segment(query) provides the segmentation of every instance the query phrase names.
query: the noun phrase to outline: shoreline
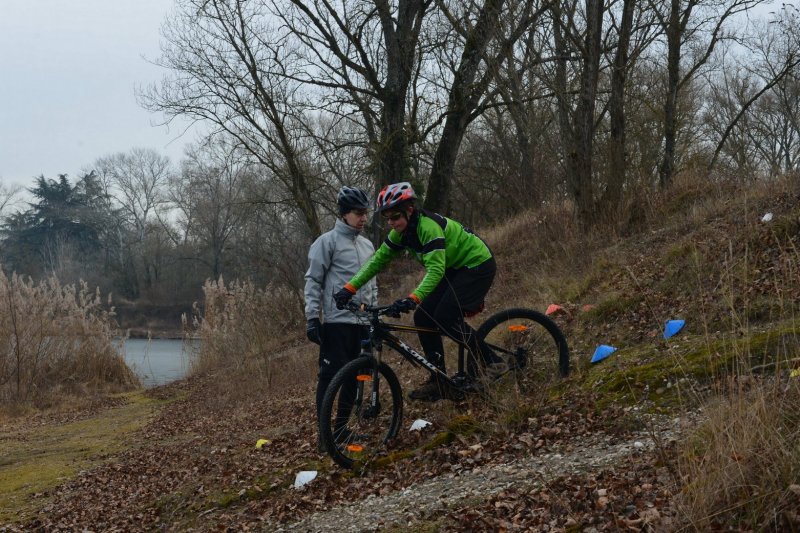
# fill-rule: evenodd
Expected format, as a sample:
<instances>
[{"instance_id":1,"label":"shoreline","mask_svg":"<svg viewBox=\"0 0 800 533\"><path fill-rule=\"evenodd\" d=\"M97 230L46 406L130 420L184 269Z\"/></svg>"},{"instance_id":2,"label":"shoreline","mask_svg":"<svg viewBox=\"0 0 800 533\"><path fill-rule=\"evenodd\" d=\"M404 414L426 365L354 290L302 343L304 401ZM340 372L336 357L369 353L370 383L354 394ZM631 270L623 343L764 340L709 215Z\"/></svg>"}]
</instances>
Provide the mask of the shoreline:
<instances>
[{"instance_id":1,"label":"shoreline","mask_svg":"<svg viewBox=\"0 0 800 533\"><path fill-rule=\"evenodd\" d=\"M167 340L181 340L190 339L195 340L199 338L195 335L188 335L186 332L173 330L154 330L139 328L120 328L120 337L123 337L127 339L137 339L146 340L150 339Z\"/></svg>"}]
</instances>

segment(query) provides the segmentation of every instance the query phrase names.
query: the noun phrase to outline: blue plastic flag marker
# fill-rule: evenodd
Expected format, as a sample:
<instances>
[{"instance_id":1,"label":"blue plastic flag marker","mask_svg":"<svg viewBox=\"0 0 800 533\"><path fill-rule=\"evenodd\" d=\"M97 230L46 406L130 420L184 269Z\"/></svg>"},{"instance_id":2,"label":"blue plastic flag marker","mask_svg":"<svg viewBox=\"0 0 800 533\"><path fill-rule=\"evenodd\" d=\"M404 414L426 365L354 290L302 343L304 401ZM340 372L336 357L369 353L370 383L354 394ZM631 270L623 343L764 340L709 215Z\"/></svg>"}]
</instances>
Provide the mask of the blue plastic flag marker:
<instances>
[{"instance_id":1,"label":"blue plastic flag marker","mask_svg":"<svg viewBox=\"0 0 800 533\"><path fill-rule=\"evenodd\" d=\"M666 339L671 337L678 333L685 325L685 320L669 320L666 324L664 332L664 338Z\"/></svg>"},{"instance_id":2,"label":"blue plastic flag marker","mask_svg":"<svg viewBox=\"0 0 800 533\"><path fill-rule=\"evenodd\" d=\"M606 345L601 345L597 347L591 360L591 363L595 363L602 360L606 358L618 349L618 348Z\"/></svg>"}]
</instances>

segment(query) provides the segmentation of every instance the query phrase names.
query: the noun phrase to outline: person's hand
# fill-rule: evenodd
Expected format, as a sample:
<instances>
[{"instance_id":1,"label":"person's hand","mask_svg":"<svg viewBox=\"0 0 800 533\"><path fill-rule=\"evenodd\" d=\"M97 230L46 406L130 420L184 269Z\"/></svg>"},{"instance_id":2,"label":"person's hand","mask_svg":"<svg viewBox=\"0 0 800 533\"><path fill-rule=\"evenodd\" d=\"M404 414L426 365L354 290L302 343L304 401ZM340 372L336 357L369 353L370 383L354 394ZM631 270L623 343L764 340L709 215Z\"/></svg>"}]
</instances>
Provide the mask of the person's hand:
<instances>
[{"instance_id":1,"label":"person's hand","mask_svg":"<svg viewBox=\"0 0 800 533\"><path fill-rule=\"evenodd\" d=\"M345 309L347 305L355 294L346 287L344 287L334 294L333 298L336 304L337 309L341 310Z\"/></svg>"},{"instance_id":2,"label":"person's hand","mask_svg":"<svg viewBox=\"0 0 800 533\"><path fill-rule=\"evenodd\" d=\"M307 325L306 332L308 340L316 344L321 345L321 328L322 328L320 320L317 318L313 318L307 321Z\"/></svg>"},{"instance_id":3,"label":"person's hand","mask_svg":"<svg viewBox=\"0 0 800 533\"><path fill-rule=\"evenodd\" d=\"M387 315L391 316L398 317L400 313L407 313L415 309L416 309L417 305L416 301L410 297L399 299L394 302L387 311Z\"/></svg>"}]
</instances>

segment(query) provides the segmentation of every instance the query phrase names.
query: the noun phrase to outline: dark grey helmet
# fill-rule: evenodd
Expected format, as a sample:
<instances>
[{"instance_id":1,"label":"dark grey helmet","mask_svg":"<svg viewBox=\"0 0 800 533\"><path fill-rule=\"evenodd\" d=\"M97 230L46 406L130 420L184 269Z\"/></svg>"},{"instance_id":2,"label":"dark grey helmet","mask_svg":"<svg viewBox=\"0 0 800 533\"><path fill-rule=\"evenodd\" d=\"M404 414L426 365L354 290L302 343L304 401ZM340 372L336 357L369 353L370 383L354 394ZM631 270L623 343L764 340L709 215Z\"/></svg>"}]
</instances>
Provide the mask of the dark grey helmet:
<instances>
[{"instance_id":1,"label":"dark grey helmet","mask_svg":"<svg viewBox=\"0 0 800 533\"><path fill-rule=\"evenodd\" d=\"M371 206L367 194L362 189L354 187L344 186L339 190L337 197L337 202L341 216L355 209L367 209Z\"/></svg>"}]
</instances>

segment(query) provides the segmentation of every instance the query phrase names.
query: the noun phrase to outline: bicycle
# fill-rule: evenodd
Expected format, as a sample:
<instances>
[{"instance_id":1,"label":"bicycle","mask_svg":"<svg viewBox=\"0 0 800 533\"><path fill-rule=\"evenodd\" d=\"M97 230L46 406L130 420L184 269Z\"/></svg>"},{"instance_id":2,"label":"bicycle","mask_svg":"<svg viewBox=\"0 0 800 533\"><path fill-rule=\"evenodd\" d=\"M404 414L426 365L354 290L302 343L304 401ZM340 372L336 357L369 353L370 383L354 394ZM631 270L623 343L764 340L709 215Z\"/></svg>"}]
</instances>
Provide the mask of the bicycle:
<instances>
[{"instance_id":1,"label":"bicycle","mask_svg":"<svg viewBox=\"0 0 800 533\"><path fill-rule=\"evenodd\" d=\"M395 331L443 334L442 330L384 322L381 317L386 315L391 306L360 306L350 303L347 308L369 321L369 337L364 341L361 355L341 368L329 385L322 403L319 422L320 436L328 454L340 466L350 470L357 464L365 466L377 457L398 434L403 414L403 397L401 385L394 371L381 359L384 344L415 366L419 366L440 380L448 399L460 400L473 393L487 393L487 379L481 379L474 357L467 358L464 344L458 343L458 370L452 378L432 364L422 355L391 332ZM495 313L479 326L475 333L508 363L508 373L512 372L522 381L538 383L552 373L556 364L559 376L566 377L569 372L569 350L565 337L555 322L542 313L530 309L512 308ZM494 376L489 382L499 379L503 376Z\"/></svg>"}]
</instances>

